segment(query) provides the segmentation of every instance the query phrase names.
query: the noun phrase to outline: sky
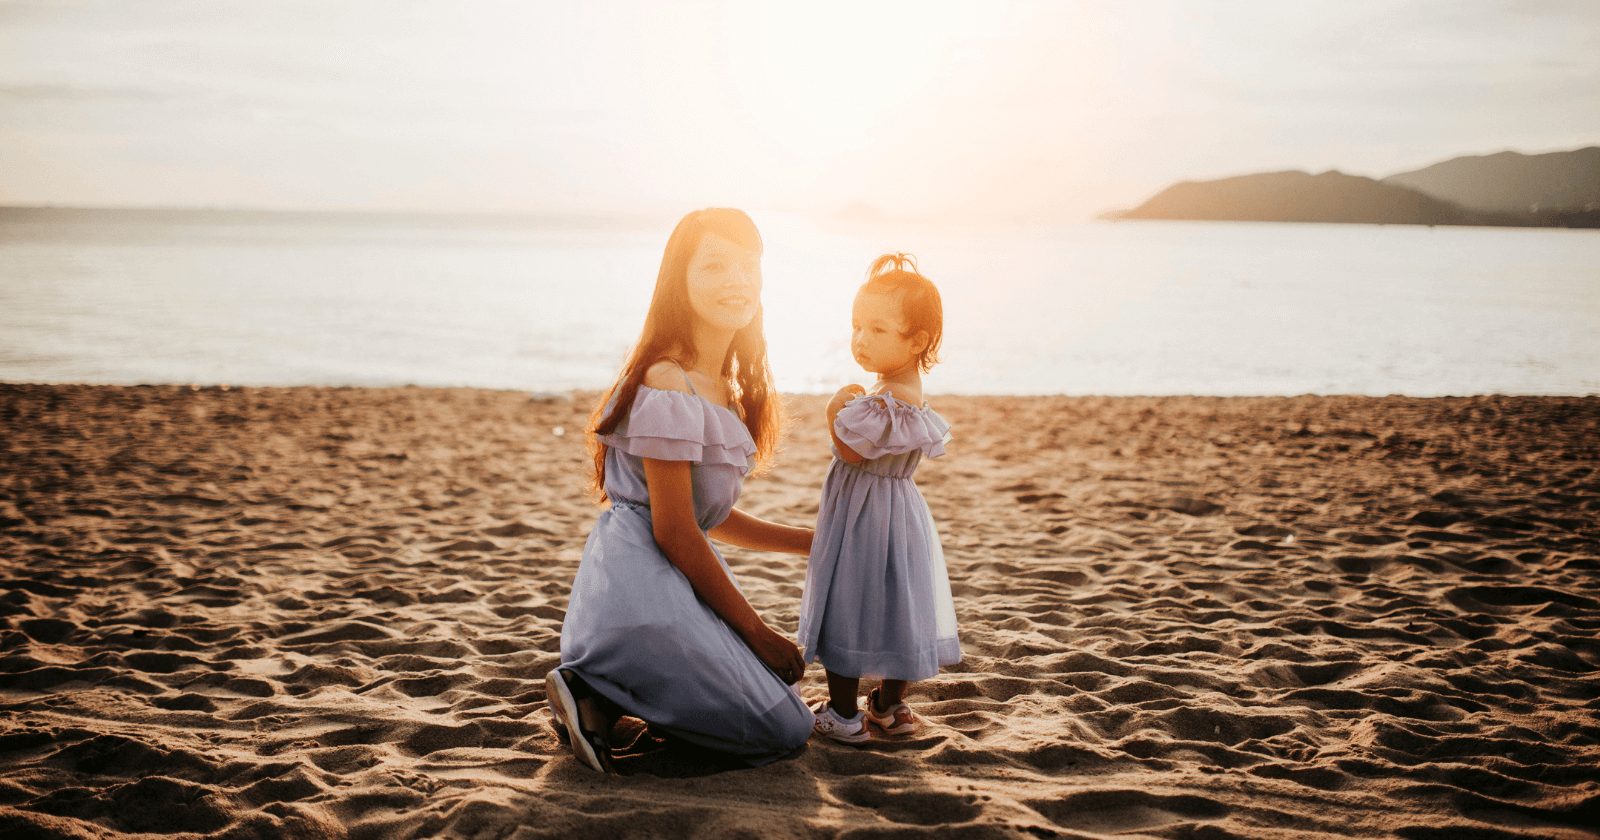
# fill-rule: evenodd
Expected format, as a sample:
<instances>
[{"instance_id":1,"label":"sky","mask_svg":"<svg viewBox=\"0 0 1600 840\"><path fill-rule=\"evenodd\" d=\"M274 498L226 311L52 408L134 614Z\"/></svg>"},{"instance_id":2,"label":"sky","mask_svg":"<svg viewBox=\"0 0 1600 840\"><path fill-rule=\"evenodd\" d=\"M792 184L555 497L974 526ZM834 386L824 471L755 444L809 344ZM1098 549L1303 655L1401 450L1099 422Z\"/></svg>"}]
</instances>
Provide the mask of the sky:
<instances>
[{"instance_id":1,"label":"sky","mask_svg":"<svg viewBox=\"0 0 1600 840\"><path fill-rule=\"evenodd\" d=\"M1554 151L1600 143L1600 4L1588 0L1257 2L865 2L423 2L419 0L126 2L0 0L0 204L655 215L708 204L822 213L850 211L920 219L1076 220L1139 203L1171 182L1286 169L1338 170L1379 177L1463 154Z\"/></svg>"}]
</instances>

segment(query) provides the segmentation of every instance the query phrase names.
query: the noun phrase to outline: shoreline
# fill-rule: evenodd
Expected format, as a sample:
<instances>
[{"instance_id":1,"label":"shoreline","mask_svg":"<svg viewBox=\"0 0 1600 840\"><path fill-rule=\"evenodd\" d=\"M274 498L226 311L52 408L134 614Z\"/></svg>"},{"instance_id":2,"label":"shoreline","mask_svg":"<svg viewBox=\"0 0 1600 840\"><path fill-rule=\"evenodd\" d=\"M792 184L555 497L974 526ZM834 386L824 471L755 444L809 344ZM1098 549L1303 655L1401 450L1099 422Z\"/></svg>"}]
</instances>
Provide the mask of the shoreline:
<instances>
[{"instance_id":1,"label":"shoreline","mask_svg":"<svg viewBox=\"0 0 1600 840\"><path fill-rule=\"evenodd\" d=\"M213 391L226 392L260 391L275 392L314 391L404 391L474 392L520 395L532 399L598 399L605 387L546 390L466 385L390 384L249 384L168 382L114 383L70 381L0 380L0 389L164 389L193 392ZM1438 394L1372 393L1323 393L1307 392L1291 394L1255 393L1219 394L1195 393L1067 393L1045 392L1011 393L979 393L934 391L934 397L962 400L1083 400L1292 400L1315 399L1388 400L1567 399L1576 400L1600 400L1600 392L1495 392ZM781 390L778 395L785 400L829 399L833 392Z\"/></svg>"},{"instance_id":2,"label":"shoreline","mask_svg":"<svg viewBox=\"0 0 1600 840\"><path fill-rule=\"evenodd\" d=\"M598 391L535 397L526 392L427 388L0 385L0 832L49 837L224 831L233 837L745 832L798 837L946 830L981 836L1402 836L1585 837L1600 814L1600 397L935 397L954 430L949 456L926 463L916 476L943 537L966 659L917 687L910 700L929 725L914 738L857 749L814 740L797 758L746 771L625 726L617 779L584 771L551 734L541 679L555 663L566 593L596 507L585 494L583 426ZM790 421L775 468L747 481L741 508L790 525L813 519L827 458L819 395L784 396ZM724 551L754 608L783 633L795 631L805 558ZM825 689L815 667L798 687L811 700Z\"/></svg>"}]
</instances>

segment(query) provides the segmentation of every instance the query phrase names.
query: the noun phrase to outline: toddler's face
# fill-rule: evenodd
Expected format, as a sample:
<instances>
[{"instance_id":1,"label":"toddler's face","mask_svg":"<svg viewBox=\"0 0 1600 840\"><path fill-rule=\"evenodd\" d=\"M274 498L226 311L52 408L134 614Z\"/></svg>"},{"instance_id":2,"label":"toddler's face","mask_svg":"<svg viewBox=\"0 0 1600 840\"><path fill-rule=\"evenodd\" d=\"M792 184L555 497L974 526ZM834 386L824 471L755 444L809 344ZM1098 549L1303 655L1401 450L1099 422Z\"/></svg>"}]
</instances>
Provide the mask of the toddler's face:
<instances>
[{"instance_id":1,"label":"toddler's face","mask_svg":"<svg viewBox=\"0 0 1600 840\"><path fill-rule=\"evenodd\" d=\"M917 356L926 345L926 335L920 332L911 333L897 295L865 291L858 294L853 305L851 350L856 360L867 371L879 374L895 373L915 363Z\"/></svg>"},{"instance_id":2,"label":"toddler's face","mask_svg":"<svg viewBox=\"0 0 1600 840\"><path fill-rule=\"evenodd\" d=\"M708 232L703 237L687 266L687 288L691 307L695 315L719 329L738 330L748 325L754 317L759 306L762 281L759 255L718 234Z\"/></svg>"}]
</instances>

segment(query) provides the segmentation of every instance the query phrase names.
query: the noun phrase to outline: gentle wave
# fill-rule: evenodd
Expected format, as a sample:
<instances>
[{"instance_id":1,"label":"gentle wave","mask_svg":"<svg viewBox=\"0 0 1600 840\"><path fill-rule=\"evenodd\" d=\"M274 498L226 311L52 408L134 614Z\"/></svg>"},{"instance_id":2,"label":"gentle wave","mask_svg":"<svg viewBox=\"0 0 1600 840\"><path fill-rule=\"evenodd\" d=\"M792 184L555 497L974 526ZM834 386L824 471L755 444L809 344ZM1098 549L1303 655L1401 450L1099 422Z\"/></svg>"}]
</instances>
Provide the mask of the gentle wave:
<instances>
[{"instance_id":1,"label":"gentle wave","mask_svg":"<svg viewBox=\"0 0 1600 840\"><path fill-rule=\"evenodd\" d=\"M786 391L826 391L863 377L846 352L850 297L870 259L886 249L915 252L946 298L945 361L929 379L929 391L962 393L1239 394L1352 393L1361 394L1600 393L1600 234L1588 231L1209 223L1098 223L1013 229L824 224L784 214L757 214L766 240L764 305L774 371ZM557 391L605 386L639 329L670 222L611 224L592 220L53 211L32 213L0 213L0 380L37 382L418 385Z\"/></svg>"}]
</instances>

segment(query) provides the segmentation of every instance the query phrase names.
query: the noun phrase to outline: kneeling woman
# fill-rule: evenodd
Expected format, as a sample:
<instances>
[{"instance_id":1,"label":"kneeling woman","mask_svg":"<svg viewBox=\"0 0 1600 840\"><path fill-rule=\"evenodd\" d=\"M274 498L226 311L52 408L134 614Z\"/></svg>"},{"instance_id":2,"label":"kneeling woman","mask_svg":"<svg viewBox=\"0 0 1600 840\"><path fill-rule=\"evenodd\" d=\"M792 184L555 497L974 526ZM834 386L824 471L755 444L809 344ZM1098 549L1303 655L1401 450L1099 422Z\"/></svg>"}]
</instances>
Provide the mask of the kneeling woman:
<instances>
[{"instance_id":1,"label":"kneeling woman","mask_svg":"<svg viewBox=\"0 0 1600 840\"><path fill-rule=\"evenodd\" d=\"M668 239L642 335L594 418L591 430L595 484L603 501L609 501L586 542L562 629L560 666L546 677L550 706L579 760L597 772L610 769L606 735L619 712L636 716L683 739L761 764L793 752L810 736L813 716L792 687L805 668L796 645L767 625L750 606L707 537L753 549L808 554L813 531L765 522L734 508L746 473L774 453L781 416L767 361L760 306L762 239L748 216L738 210L712 209L689 213Z\"/></svg>"}]
</instances>

